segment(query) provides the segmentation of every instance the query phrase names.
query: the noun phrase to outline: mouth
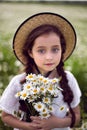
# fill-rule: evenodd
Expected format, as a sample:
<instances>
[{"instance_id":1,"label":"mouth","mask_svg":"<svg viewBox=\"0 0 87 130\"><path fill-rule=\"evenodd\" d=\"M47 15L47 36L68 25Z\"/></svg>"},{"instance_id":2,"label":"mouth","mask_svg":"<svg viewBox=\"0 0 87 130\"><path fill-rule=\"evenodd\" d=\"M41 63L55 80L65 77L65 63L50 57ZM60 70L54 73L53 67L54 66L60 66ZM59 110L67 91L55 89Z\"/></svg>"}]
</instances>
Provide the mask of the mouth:
<instances>
[{"instance_id":1,"label":"mouth","mask_svg":"<svg viewBox=\"0 0 87 130\"><path fill-rule=\"evenodd\" d=\"M48 63L44 65L48 66L52 66L54 64L52 63Z\"/></svg>"}]
</instances>

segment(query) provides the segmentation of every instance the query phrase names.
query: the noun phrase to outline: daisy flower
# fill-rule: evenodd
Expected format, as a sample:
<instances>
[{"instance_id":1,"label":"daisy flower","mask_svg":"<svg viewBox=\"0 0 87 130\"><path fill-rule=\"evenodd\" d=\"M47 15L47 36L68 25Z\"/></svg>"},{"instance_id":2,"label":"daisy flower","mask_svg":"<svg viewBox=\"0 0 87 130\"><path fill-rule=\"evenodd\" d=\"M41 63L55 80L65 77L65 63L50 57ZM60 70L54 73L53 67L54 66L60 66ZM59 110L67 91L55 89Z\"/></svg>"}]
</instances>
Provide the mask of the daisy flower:
<instances>
[{"instance_id":1,"label":"daisy flower","mask_svg":"<svg viewBox=\"0 0 87 130\"><path fill-rule=\"evenodd\" d=\"M33 87L31 83L25 83L24 86L24 90L26 91L30 91L32 88Z\"/></svg>"},{"instance_id":2,"label":"daisy flower","mask_svg":"<svg viewBox=\"0 0 87 130\"><path fill-rule=\"evenodd\" d=\"M25 100L27 99L28 95L29 94L25 91L21 91L20 95L20 99Z\"/></svg>"},{"instance_id":3,"label":"daisy flower","mask_svg":"<svg viewBox=\"0 0 87 130\"><path fill-rule=\"evenodd\" d=\"M57 78L53 78L55 79L52 79L52 83L58 83L58 79Z\"/></svg>"},{"instance_id":4,"label":"daisy flower","mask_svg":"<svg viewBox=\"0 0 87 130\"><path fill-rule=\"evenodd\" d=\"M46 118L46 119L50 117L50 113L47 111L45 109L44 111L40 112L40 116L42 119L45 118ZM46 111L47 112L43 112L45 111Z\"/></svg>"},{"instance_id":5,"label":"daisy flower","mask_svg":"<svg viewBox=\"0 0 87 130\"><path fill-rule=\"evenodd\" d=\"M37 88L35 87L33 88L32 89L32 94L35 94L33 95L38 94L39 94L40 90L40 88L38 86Z\"/></svg>"},{"instance_id":6,"label":"daisy flower","mask_svg":"<svg viewBox=\"0 0 87 130\"><path fill-rule=\"evenodd\" d=\"M46 89L45 86L41 86L40 89L41 93L45 94L46 93Z\"/></svg>"},{"instance_id":7,"label":"daisy flower","mask_svg":"<svg viewBox=\"0 0 87 130\"><path fill-rule=\"evenodd\" d=\"M54 109L52 105L51 104L48 108L51 113L53 113Z\"/></svg>"},{"instance_id":8,"label":"daisy flower","mask_svg":"<svg viewBox=\"0 0 87 130\"><path fill-rule=\"evenodd\" d=\"M49 81L48 78L44 78L43 80L43 84L48 84Z\"/></svg>"},{"instance_id":9,"label":"daisy flower","mask_svg":"<svg viewBox=\"0 0 87 130\"><path fill-rule=\"evenodd\" d=\"M48 92L50 92L52 95L54 93L54 89L52 84L50 84L50 86L49 84L47 88Z\"/></svg>"},{"instance_id":10,"label":"daisy flower","mask_svg":"<svg viewBox=\"0 0 87 130\"><path fill-rule=\"evenodd\" d=\"M26 80L33 80L36 75L31 73L32 74L28 74L26 77Z\"/></svg>"},{"instance_id":11,"label":"daisy flower","mask_svg":"<svg viewBox=\"0 0 87 130\"><path fill-rule=\"evenodd\" d=\"M65 109L65 107L64 106L60 106L59 109L60 111L64 111Z\"/></svg>"},{"instance_id":12,"label":"daisy flower","mask_svg":"<svg viewBox=\"0 0 87 130\"><path fill-rule=\"evenodd\" d=\"M16 99L18 96L19 98L21 94L19 93L21 92L17 92L15 95Z\"/></svg>"},{"instance_id":13,"label":"daisy flower","mask_svg":"<svg viewBox=\"0 0 87 130\"><path fill-rule=\"evenodd\" d=\"M34 96L30 95L27 100L28 100L28 103L33 102L35 98Z\"/></svg>"},{"instance_id":14,"label":"daisy flower","mask_svg":"<svg viewBox=\"0 0 87 130\"><path fill-rule=\"evenodd\" d=\"M51 103L51 99L48 97L43 97L43 103L50 104Z\"/></svg>"},{"instance_id":15,"label":"daisy flower","mask_svg":"<svg viewBox=\"0 0 87 130\"><path fill-rule=\"evenodd\" d=\"M34 104L34 108L39 112L44 111L42 110L46 107L45 106L42 102L39 102Z\"/></svg>"}]
</instances>

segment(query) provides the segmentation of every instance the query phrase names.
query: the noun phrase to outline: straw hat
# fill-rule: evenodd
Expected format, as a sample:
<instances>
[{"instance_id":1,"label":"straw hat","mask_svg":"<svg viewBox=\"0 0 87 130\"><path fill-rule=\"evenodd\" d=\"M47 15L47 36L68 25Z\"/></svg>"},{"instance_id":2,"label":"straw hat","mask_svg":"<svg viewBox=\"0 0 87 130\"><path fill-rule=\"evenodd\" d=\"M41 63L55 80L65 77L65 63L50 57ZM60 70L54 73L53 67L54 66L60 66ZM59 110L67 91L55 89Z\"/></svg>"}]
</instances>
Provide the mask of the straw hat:
<instances>
[{"instance_id":1,"label":"straw hat","mask_svg":"<svg viewBox=\"0 0 87 130\"><path fill-rule=\"evenodd\" d=\"M27 62L27 60L24 54L23 53L23 48L28 35L29 35L30 32L37 27L44 24L49 24L54 25L59 28L62 33L63 34L66 41L66 50L64 54L64 60L63 58L64 62L72 53L76 45L76 34L74 29L71 23L66 19L62 16L58 14L47 12L42 12L44 13L39 13L32 16L27 19L20 25L15 34L13 40L13 49L15 54L18 59L19 60L25 65Z\"/></svg>"}]
</instances>

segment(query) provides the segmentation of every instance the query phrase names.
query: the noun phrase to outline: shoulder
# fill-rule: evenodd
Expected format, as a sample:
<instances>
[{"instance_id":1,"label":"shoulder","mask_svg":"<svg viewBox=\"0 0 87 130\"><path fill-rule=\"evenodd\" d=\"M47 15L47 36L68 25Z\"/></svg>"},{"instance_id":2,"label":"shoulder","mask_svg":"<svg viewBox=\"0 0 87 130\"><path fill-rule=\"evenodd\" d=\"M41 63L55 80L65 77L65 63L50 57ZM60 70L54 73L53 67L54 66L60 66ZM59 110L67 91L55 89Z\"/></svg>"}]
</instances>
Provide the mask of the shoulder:
<instances>
[{"instance_id":1,"label":"shoulder","mask_svg":"<svg viewBox=\"0 0 87 130\"><path fill-rule=\"evenodd\" d=\"M67 78L71 78L75 76L71 73L71 72L66 70L65 72L67 77Z\"/></svg>"},{"instance_id":2,"label":"shoulder","mask_svg":"<svg viewBox=\"0 0 87 130\"><path fill-rule=\"evenodd\" d=\"M78 83L74 75L69 71L65 71L68 81L69 85L71 88L71 90L73 86L78 86L79 87Z\"/></svg>"},{"instance_id":3,"label":"shoulder","mask_svg":"<svg viewBox=\"0 0 87 130\"><path fill-rule=\"evenodd\" d=\"M17 98L15 98L15 94L20 91L21 91L21 86L20 82L24 77L25 79L26 74L24 73L20 74L19 74L13 77L4 91L1 97L0 101L0 105L1 109L10 114L13 114L15 110L16 111L17 111L19 106L19 103Z\"/></svg>"},{"instance_id":4,"label":"shoulder","mask_svg":"<svg viewBox=\"0 0 87 130\"><path fill-rule=\"evenodd\" d=\"M11 80L11 82L15 82L13 81L18 82L19 82L26 77L26 73L20 73L22 74L15 75Z\"/></svg>"},{"instance_id":5,"label":"shoulder","mask_svg":"<svg viewBox=\"0 0 87 130\"><path fill-rule=\"evenodd\" d=\"M74 74L69 71L65 71L68 81L69 84L71 84L75 82L76 83L77 82L76 77L73 75Z\"/></svg>"},{"instance_id":6,"label":"shoulder","mask_svg":"<svg viewBox=\"0 0 87 130\"><path fill-rule=\"evenodd\" d=\"M21 83L20 85L21 80L22 80L26 77L26 73L22 73L22 74L15 75L11 80L8 85L7 88L11 89L9 88L14 89L15 89L15 90L19 88L21 88Z\"/></svg>"},{"instance_id":7,"label":"shoulder","mask_svg":"<svg viewBox=\"0 0 87 130\"><path fill-rule=\"evenodd\" d=\"M78 83L76 78L75 77L71 72L67 71L66 70L66 74L68 81L68 83L70 87L73 92L73 93L77 94L76 93L80 95L81 97L81 91Z\"/></svg>"}]
</instances>

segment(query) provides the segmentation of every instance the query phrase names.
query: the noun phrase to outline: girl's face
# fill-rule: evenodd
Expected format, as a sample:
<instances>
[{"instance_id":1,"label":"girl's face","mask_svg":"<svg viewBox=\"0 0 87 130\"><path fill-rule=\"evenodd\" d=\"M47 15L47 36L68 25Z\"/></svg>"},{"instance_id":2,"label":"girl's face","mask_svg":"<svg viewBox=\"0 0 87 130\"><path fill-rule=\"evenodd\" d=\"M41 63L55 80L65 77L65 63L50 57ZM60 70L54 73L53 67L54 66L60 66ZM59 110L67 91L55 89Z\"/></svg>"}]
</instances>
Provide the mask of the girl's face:
<instances>
[{"instance_id":1,"label":"girl's face","mask_svg":"<svg viewBox=\"0 0 87 130\"><path fill-rule=\"evenodd\" d=\"M31 52L29 52L29 54L33 59L38 68L42 75L44 75L50 71L51 71L57 67L57 66L60 62L62 50L61 48L60 39L56 33L50 33L48 34L44 34L36 38L34 42L34 45Z\"/></svg>"}]
</instances>

